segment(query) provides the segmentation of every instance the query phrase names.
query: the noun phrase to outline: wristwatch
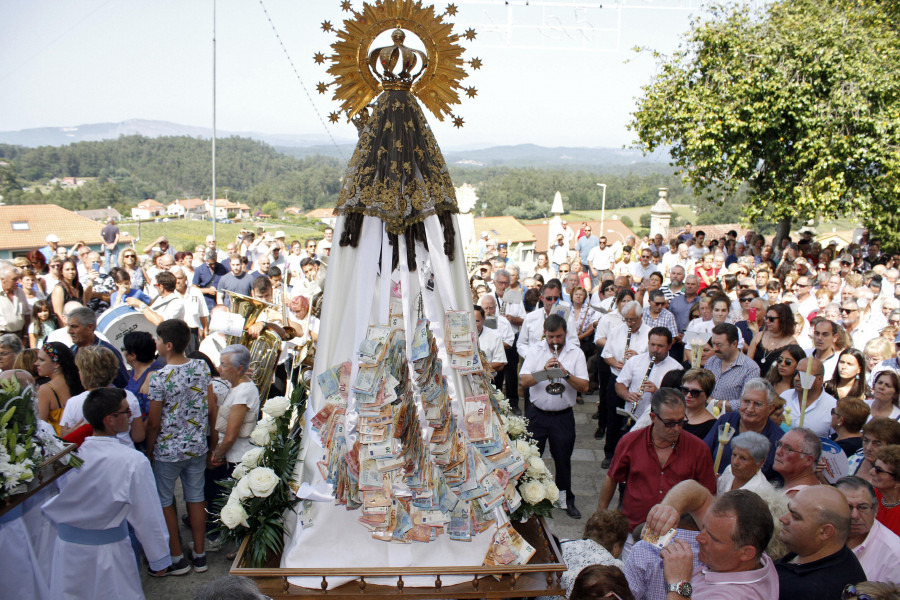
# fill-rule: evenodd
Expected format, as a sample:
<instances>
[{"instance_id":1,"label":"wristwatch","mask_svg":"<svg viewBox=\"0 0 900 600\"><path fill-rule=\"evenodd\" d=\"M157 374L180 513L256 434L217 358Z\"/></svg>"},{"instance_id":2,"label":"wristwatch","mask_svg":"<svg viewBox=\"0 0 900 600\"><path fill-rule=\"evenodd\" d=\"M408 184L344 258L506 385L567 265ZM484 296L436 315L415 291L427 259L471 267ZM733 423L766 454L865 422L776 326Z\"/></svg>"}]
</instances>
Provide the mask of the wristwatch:
<instances>
[{"instance_id":1,"label":"wristwatch","mask_svg":"<svg viewBox=\"0 0 900 600\"><path fill-rule=\"evenodd\" d=\"M567 372L563 377L563 379L567 380L571 379L570 378L571 373Z\"/></svg>"},{"instance_id":2,"label":"wristwatch","mask_svg":"<svg viewBox=\"0 0 900 600\"><path fill-rule=\"evenodd\" d=\"M674 592L685 598L690 598L692 594L693 589L691 583L687 581L679 581L679 582L668 584L666 588L667 592Z\"/></svg>"}]
</instances>

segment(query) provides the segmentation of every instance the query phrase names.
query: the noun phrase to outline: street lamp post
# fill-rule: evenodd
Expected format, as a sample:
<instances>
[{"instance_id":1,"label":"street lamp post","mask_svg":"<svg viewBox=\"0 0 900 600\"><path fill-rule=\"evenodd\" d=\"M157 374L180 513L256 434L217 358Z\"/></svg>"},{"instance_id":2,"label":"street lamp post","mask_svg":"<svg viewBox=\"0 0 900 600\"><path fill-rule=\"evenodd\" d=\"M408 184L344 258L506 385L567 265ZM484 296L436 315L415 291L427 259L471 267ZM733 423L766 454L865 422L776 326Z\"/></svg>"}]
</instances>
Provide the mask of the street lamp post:
<instances>
[{"instance_id":1,"label":"street lamp post","mask_svg":"<svg viewBox=\"0 0 900 600\"><path fill-rule=\"evenodd\" d=\"M604 230L605 212L606 189L607 185L603 183L597 183L596 185L602 188L602 196L601 215L601 219L600 228L601 234Z\"/></svg>"}]
</instances>

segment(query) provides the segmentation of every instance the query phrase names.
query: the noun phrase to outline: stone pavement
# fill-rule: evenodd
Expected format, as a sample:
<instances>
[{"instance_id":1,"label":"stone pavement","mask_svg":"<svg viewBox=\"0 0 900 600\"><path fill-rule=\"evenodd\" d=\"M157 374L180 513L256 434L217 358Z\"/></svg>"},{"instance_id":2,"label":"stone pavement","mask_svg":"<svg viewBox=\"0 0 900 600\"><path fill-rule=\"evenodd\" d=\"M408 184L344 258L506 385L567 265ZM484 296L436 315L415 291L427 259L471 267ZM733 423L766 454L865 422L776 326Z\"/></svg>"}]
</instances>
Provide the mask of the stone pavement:
<instances>
[{"instance_id":1,"label":"stone pavement","mask_svg":"<svg viewBox=\"0 0 900 600\"><path fill-rule=\"evenodd\" d=\"M583 515L581 520L573 520L562 510L555 509L553 518L549 523L554 534L561 539L580 539L587 519L596 508L605 471L600 470L600 464L603 458L603 440L595 440L593 436L597 422L590 418L596 409L597 394L585 396L585 404L575 406L575 417L577 436L572 462L572 477L577 506ZM148 600L191 600L198 587L227 573L232 561L226 560L225 555L230 549L214 552L208 552L207 557L209 569L204 573L194 573L178 577L152 578L146 574L146 564L142 565L142 583L144 592ZM189 529L181 527L186 556L189 551L186 545L190 537ZM548 467L553 471L553 461L549 454L549 449L545 449L544 460ZM183 504L178 504L179 515L185 510ZM180 491L176 488L176 499L181 497ZM611 506L617 504L615 498Z\"/></svg>"}]
</instances>

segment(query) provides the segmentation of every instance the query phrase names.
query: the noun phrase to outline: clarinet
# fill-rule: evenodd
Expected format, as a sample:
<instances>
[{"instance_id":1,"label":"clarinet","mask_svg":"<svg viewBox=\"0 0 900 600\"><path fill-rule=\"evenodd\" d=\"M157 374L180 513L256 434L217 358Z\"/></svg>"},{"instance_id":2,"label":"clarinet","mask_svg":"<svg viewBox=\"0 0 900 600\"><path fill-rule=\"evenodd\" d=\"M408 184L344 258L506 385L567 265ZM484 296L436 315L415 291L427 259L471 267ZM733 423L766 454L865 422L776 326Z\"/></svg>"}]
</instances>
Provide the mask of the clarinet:
<instances>
[{"instance_id":1,"label":"clarinet","mask_svg":"<svg viewBox=\"0 0 900 600\"><path fill-rule=\"evenodd\" d=\"M643 394L642 389L649 379L652 370L655 365L655 357L650 354L650 363L646 371L639 388L640 393ZM633 426L637 403L629 401L629 404L631 404L629 412L630 414L623 428L625 430L629 429Z\"/></svg>"}]
</instances>

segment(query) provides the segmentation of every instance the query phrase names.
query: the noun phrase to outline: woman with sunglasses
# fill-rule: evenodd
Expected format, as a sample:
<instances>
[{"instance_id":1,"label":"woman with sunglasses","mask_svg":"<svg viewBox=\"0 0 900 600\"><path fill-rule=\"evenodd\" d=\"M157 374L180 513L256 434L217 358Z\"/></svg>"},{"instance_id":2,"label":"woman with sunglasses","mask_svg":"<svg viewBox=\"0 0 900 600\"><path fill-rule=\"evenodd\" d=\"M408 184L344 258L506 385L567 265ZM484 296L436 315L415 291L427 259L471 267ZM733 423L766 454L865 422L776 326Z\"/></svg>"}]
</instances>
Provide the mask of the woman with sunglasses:
<instances>
[{"instance_id":1,"label":"woman with sunglasses","mask_svg":"<svg viewBox=\"0 0 900 600\"><path fill-rule=\"evenodd\" d=\"M880 506L876 518L880 522L896 534L900 536L900 445L886 445L876 453L875 462L867 478L875 489Z\"/></svg>"},{"instance_id":2,"label":"woman with sunglasses","mask_svg":"<svg viewBox=\"0 0 900 600\"><path fill-rule=\"evenodd\" d=\"M774 362L774 367L769 370L765 378L771 383L775 389L777 395L793 389L793 381L799 361L806 357L805 351L798 344L791 344L783 349Z\"/></svg>"},{"instance_id":3,"label":"woman with sunglasses","mask_svg":"<svg viewBox=\"0 0 900 600\"><path fill-rule=\"evenodd\" d=\"M837 399L864 399L870 396L866 381L866 361L863 353L854 348L847 348L840 353L837 366L831 379L825 382L824 387L825 391Z\"/></svg>"},{"instance_id":4,"label":"woman with sunglasses","mask_svg":"<svg viewBox=\"0 0 900 600\"><path fill-rule=\"evenodd\" d=\"M145 272L143 268L139 263L137 253L134 249L130 248L124 251L120 256L120 267L124 269L129 276L131 288L143 292L145 291L145 287L148 280Z\"/></svg>"},{"instance_id":5,"label":"woman with sunglasses","mask_svg":"<svg viewBox=\"0 0 900 600\"><path fill-rule=\"evenodd\" d=\"M897 600L900 596L900 585L893 583L889 583L873 581L867 581L856 584L850 584L845 587L842 593L841 600Z\"/></svg>"},{"instance_id":6,"label":"woman with sunglasses","mask_svg":"<svg viewBox=\"0 0 900 600\"><path fill-rule=\"evenodd\" d=\"M884 417L900 421L900 376L894 371L889 369L877 373L873 383L871 399L865 400L871 409L871 418Z\"/></svg>"},{"instance_id":7,"label":"woman with sunglasses","mask_svg":"<svg viewBox=\"0 0 900 600\"><path fill-rule=\"evenodd\" d=\"M885 446L900 444L900 422L882 417L877 417L867 422L862 428L862 449L856 452L848 461L848 474L862 477L867 479L871 470L875 463L877 452Z\"/></svg>"},{"instance_id":8,"label":"woman with sunglasses","mask_svg":"<svg viewBox=\"0 0 900 600\"><path fill-rule=\"evenodd\" d=\"M54 312L59 318L62 325L66 325L66 318L64 312L64 307L67 302L75 301L83 304L84 296L84 289L79 280L77 266L74 260L70 258L66 258L61 262L60 277L59 282L51 293L51 302Z\"/></svg>"},{"instance_id":9,"label":"woman with sunglasses","mask_svg":"<svg viewBox=\"0 0 900 600\"><path fill-rule=\"evenodd\" d=\"M716 421L716 417L708 411L706 407L715 384L715 376L708 370L702 368L692 369L685 372L682 378L680 389L685 396L686 406L686 417L688 421L683 430L703 440Z\"/></svg>"},{"instance_id":10,"label":"woman with sunglasses","mask_svg":"<svg viewBox=\"0 0 900 600\"><path fill-rule=\"evenodd\" d=\"M763 331L755 336L748 349L747 354L760 366L760 376L765 377L775 360L779 357L786 346L797 343L794 333L796 323L794 314L787 304L775 304L768 307L765 316L765 327Z\"/></svg>"}]
</instances>

